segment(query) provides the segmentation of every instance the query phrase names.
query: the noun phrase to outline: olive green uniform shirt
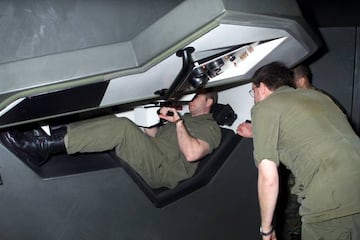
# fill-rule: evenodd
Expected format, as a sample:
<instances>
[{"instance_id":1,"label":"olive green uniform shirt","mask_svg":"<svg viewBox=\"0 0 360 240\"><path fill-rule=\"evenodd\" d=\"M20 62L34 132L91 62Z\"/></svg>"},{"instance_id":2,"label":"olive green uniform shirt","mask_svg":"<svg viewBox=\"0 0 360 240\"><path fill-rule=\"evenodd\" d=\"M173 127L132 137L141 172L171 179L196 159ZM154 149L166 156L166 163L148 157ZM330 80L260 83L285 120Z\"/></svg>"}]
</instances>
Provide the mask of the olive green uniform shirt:
<instances>
[{"instance_id":1,"label":"olive green uniform shirt","mask_svg":"<svg viewBox=\"0 0 360 240\"><path fill-rule=\"evenodd\" d=\"M197 168L198 162L188 162L180 150L177 138L176 128L175 124L169 123L164 126L159 128L155 137L155 142L160 150L167 156L163 161L167 163L163 173L165 179L173 179L177 181L188 178L194 174ZM203 140L209 144L211 151L219 145L221 138L221 132L219 126L212 118L211 114L203 115L195 117L191 117L189 113L183 116L184 124L190 135L196 138ZM173 176L179 176L176 178Z\"/></svg>"},{"instance_id":2,"label":"olive green uniform shirt","mask_svg":"<svg viewBox=\"0 0 360 240\"><path fill-rule=\"evenodd\" d=\"M257 166L262 159L272 160L278 165L281 161L294 175L296 179L296 184L292 191L303 199L300 209L300 214L303 222L317 222L349 215L360 212L360 141L348 122L346 117L331 99L321 92L314 90L296 90L289 87L280 87L264 100L256 104L252 109L252 115L254 142L254 157Z\"/></svg>"},{"instance_id":3,"label":"olive green uniform shirt","mask_svg":"<svg viewBox=\"0 0 360 240\"><path fill-rule=\"evenodd\" d=\"M114 149L118 157L125 161L140 174L151 187L160 187L164 186L172 188L180 181L192 176L197 168L197 162L188 162L180 150L177 138L176 127L174 123L169 123L159 128L156 137L150 137L144 134L142 130L127 118L118 118L114 116L108 116L100 118L92 119L67 125L67 134L65 140L66 148L68 153L72 154L80 152L100 152ZM191 136L201 139L209 144L212 151L219 145L221 137L221 132L219 127L210 114L195 117L185 114L183 118L184 124Z\"/></svg>"}]
</instances>

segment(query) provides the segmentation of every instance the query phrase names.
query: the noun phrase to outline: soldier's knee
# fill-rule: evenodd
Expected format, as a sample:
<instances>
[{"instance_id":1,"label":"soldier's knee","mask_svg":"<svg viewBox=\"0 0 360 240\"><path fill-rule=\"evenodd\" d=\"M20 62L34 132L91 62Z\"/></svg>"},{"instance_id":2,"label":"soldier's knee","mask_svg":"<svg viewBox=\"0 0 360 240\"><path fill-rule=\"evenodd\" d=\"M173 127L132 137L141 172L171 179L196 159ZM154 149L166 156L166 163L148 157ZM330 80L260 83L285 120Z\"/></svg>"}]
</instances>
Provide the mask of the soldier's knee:
<instances>
[{"instance_id":1,"label":"soldier's knee","mask_svg":"<svg viewBox=\"0 0 360 240\"><path fill-rule=\"evenodd\" d=\"M116 120L116 125L120 127L121 128L131 128L136 127L137 129L137 127L134 122L129 119L125 117L117 117Z\"/></svg>"}]
</instances>

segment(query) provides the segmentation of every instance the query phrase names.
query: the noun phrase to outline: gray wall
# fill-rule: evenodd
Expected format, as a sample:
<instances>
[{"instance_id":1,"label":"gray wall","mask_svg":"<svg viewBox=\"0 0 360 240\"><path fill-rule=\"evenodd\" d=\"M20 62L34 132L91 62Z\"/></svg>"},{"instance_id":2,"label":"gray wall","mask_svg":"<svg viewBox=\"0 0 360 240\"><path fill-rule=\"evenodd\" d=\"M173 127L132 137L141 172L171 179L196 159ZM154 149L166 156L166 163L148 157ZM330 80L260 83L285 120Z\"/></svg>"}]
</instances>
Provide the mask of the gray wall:
<instances>
[{"instance_id":1,"label":"gray wall","mask_svg":"<svg viewBox=\"0 0 360 240\"><path fill-rule=\"evenodd\" d=\"M354 65L355 65L354 77L353 92L353 99L352 118L352 122L354 127L359 135L360 135L360 32L358 27L356 33L356 44L355 55L356 53Z\"/></svg>"},{"instance_id":2,"label":"gray wall","mask_svg":"<svg viewBox=\"0 0 360 240\"><path fill-rule=\"evenodd\" d=\"M122 168L117 168L49 179L41 179L18 159L0 144L0 170L4 183L0 188L0 239L9 240L100 240L181 240L258 239L259 214L256 190L256 176L257 172L252 157L252 141L244 138L208 185L163 208L156 208Z\"/></svg>"},{"instance_id":3,"label":"gray wall","mask_svg":"<svg viewBox=\"0 0 360 240\"><path fill-rule=\"evenodd\" d=\"M145 1L141 0L123 1L110 0L106 1L86 0L64 0L60 1L52 0L31 0L27 1L11 0L0 0L0 31L2 44L0 44L0 63L74 50L121 42L129 41L180 3L183 0L159 0Z\"/></svg>"},{"instance_id":4,"label":"gray wall","mask_svg":"<svg viewBox=\"0 0 360 240\"><path fill-rule=\"evenodd\" d=\"M318 55L311 59L310 65L313 75L313 84L318 88L330 95L342 108L347 115L357 133L359 133L360 128L359 124L360 116L360 81L359 68L360 70L359 54L360 40L358 32L359 28L353 27L335 27L333 28L320 28L320 32L323 38L324 44L323 48L319 51Z\"/></svg>"}]
</instances>

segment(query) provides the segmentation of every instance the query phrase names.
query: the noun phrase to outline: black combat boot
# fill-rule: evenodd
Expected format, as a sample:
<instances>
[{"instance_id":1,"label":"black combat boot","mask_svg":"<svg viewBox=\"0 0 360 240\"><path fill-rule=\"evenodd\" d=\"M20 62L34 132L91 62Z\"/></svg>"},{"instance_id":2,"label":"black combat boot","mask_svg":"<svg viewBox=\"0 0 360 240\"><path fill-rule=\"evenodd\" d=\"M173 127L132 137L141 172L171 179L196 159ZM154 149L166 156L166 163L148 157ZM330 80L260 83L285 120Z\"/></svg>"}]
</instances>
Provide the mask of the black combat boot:
<instances>
[{"instance_id":1,"label":"black combat boot","mask_svg":"<svg viewBox=\"0 0 360 240\"><path fill-rule=\"evenodd\" d=\"M67 132L62 130L58 132L54 131L54 132L50 137L44 132L40 129L36 129L30 131L22 132L14 130L8 131L1 134L1 140L4 145L11 151L20 158L26 160L30 165L39 167L48 161L51 155L58 154L66 152L64 141L64 137Z\"/></svg>"}]
</instances>

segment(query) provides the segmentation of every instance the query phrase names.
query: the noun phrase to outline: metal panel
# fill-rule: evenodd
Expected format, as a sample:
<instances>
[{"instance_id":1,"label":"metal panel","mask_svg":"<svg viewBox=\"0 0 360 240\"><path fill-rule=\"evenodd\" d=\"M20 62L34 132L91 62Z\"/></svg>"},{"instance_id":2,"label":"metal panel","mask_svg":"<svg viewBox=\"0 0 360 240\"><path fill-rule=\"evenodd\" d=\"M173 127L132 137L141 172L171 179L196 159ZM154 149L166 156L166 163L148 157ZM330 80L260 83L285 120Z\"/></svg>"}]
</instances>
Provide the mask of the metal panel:
<instances>
[{"instance_id":1,"label":"metal panel","mask_svg":"<svg viewBox=\"0 0 360 240\"><path fill-rule=\"evenodd\" d=\"M87 44L88 48L58 53L60 48L65 51L69 45L63 42L61 30L58 35L60 46L49 55L0 64L0 77L4 81L0 89L0 111L14 105L19 99L107 80L111 80L99 107L101 108L142 101L152 101L156 98L155 91L172 87L176 75L181 71L181 59L174 56L178 50L190 46L195 48L193 59L204 57L210 58L219 51L259 41L267 41L272 39L286 37L284 42L264 57L256 59L257 63L249 65L254 67L244 74L237 74L227 79L223 78L209 85L222 85L247 79L255 68L272 61L284 61L290 66L304 59L316 50L317 45L312 33L307 31L301 23L301 17L295 2L284 4L284 0L279 0L268 5L257 1L250 2L246 0L235 2L223 0L187 0L172 9L167 4L159 8L169 10L165 15L156 14L159 18L155 21L140 21L139 32L128 31L129 24L136 20L137 12L131 17L128 13L124 15L130 17L124 25L124 34L129 34L129 40L123 36L118 39L124 41L111 44L104 40L102 46L93 46L91 38ZM7 4L4 21L11 21L15 14L10 9L21 9L19 21L23 24L29 12L34 14L34 26L45 26L52 19L54 26L61 26L68 30L69 24L82 25L88 17L83 10L91 12L99 5L92 1L88 3L78 0L74 6L72 2L44 3L36 1L17 5L13 2ZM94 32L96 36L109 34L107 27L112 29L115 36L123 26L113 26L112 22L119 18L106 10L113 2L109 0L104 3L106 9L100 8L94 15L104 14L104 26L98 18L93 26L90 20L89 25L84 31ZM119 13L126 11L132 12L136 11L131 3L123 3L123 8ZM139 7L139 11L148 11L149 5L145 3ZM84 17L79 21L72 16L77 13ZM52 31L52 37L56 37L56 31ZM67 115L72 109L62 112ZM49 113L48 119L56 115ZM19 30L26 28L20 24ZM35 116L30 121L38 120ZM81 111L90 110L85 107ZM115 4L116 10L120 6ZM108 35L107 40L112 38Z\"/></svg>"}]
</instances>

